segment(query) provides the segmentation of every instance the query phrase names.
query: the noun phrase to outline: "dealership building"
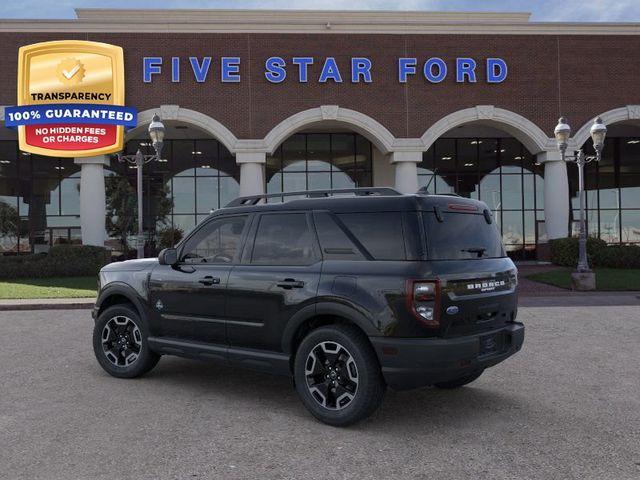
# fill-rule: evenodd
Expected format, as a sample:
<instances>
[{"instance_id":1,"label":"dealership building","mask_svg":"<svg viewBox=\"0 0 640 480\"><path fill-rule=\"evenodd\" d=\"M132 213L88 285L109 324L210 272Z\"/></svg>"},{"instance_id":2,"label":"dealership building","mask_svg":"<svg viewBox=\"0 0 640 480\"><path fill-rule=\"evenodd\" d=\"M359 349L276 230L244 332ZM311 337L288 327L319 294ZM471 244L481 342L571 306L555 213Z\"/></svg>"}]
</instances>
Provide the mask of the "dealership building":
<instances>
[{"instance_id":1,"label":"dealership building","mask_svg":"<svg viewBox=\"0 0 640 480\"><path fill-rule=\"evenodd\" d=\"M575 234L579 215L577 166L562 161L552 132L560 116L565 116L573 129L568 150L593 151L588 129L599 115L608 128L602 159L585 167L588 232L612 244L640 242L640 23L567 23L531 22L527 13L471 13L316 11L144 10L78 9L73 20L0 20L0 106L16 105L18 50L21 46L52 40L88 40L121 46L124 51L126 105L138 109L138 126L126 132L125 153L152 152L146 130L155 112L167 128L161 161L147 163L143 169L144 223L150 242L167 226L187 230L237 196L314 189L388 186L409 194L423 187L431 193L453 193L485 201L494 214L511 257L523 259L539 258L548 240ZM20 152L16 131L0 126L0 254L44 251L59 243L105 244L117 250L118 241L107 230L105 220L111 182L126 177L135 189L136 168L109 155L85 158L54 158Z\"/></svg>"}]
</instances>

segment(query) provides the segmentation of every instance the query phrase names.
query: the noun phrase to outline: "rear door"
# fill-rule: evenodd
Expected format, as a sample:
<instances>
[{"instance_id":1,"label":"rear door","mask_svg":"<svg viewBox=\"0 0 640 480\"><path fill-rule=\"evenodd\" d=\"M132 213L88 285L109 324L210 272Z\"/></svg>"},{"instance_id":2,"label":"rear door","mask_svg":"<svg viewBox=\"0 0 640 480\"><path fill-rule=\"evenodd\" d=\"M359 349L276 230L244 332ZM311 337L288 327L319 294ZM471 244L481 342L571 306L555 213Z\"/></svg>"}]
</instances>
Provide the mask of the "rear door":
<instances>
[{"instance_id":1,"label":"rear door","mask_svg":"<svg viewBox=\"0 0 640 480\"><path fill-rule=\"evenodd\" d=\"M160 335L168 337L218 344L226 344L225 313L225 293L230 272L234 265L239 262L242 243L249 226L249 215L226 215L211 220L198 229L186 242L180 252L179 262L176 266L160 265L153 270L150 280L150 299L159 317Z\"/></svg>"},{"instance_id":2,"label":"rear door","mask_svg":"<svg viewBox=\"0 0 640 480\"><path fill-rule=\"evenodd\" d=\"M299 310L314 301L316 297L322 262L310 212L278 212L260 214L253 223L241 264L232 269L227 288L227 332L229 344L240 347L280 351L283 330L289 319Z\"/></svg>"}]
</instances>

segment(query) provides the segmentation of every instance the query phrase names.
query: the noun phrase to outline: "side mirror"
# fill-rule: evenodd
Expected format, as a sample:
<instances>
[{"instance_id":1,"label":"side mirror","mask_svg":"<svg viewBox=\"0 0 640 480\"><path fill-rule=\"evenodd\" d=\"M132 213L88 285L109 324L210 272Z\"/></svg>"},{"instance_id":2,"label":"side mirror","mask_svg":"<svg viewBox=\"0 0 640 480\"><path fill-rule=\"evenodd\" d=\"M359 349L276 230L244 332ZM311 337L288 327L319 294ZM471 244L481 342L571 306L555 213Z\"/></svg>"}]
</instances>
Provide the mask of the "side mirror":
<instances>
[{"instance_id":1,"label":"side mirror","mask_svg":"<svg viewBox=\"0 0 640 480\"><path fill-rule=\"evenodd\" d=\"M174 265L178 262L177 255L177 250L174 248L166 248L161 250L158 256L159 264L162 265Z\"/></svg>"}]
</instances>

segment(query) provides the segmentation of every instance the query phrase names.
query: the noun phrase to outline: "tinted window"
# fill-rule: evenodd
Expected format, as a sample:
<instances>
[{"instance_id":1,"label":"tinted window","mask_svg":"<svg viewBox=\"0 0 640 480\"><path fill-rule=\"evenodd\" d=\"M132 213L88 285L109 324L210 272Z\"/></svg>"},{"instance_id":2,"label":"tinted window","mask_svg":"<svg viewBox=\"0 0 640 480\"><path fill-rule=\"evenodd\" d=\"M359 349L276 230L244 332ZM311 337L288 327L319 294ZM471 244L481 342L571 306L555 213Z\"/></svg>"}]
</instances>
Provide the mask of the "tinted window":
<instances>
[{"instance_id":1,"label":"tinted window","mask_svg":"<svg viewBox=\"0 0 640 480\"><path fill-rule=\"evenodd\" d=\"M183 261L186 263L212 263L216 264L225 263L232 263L237 256L239 252L241 237L247 218L246 216L236 216L212 221L200 229L193 237L189 239L183 250Z\"/></svg>"},{"instance_id":2,"label":"tinted window","mask_svg":"<svg viewBox=\"0 0 640 480\"><path fill-rule=\"evenodd\" d=\"M270 214L261 216L255 239L251 263L266 265L309 265L316 261L313 232L310 230L305 213L298 214Z\"/></svg>"},{"instance_id":3,"label":"tinted window","mask_svg":"<svg viewBox=\"0 0 640 480\"><path fill-rule=\"evenodd\" d=\"M364 260L365 258L357 247L330 214L324 212L314 213L314 219L323 254L324 260Z\"/></svg>"},{"instance_id":4,"label":"tinted window","mask_svg":"<svg viewBox=\"0 0 640 480\"><path fill-rule=\"evenodd\" d=\"M359 213L339 214L338 217L355 237L376 260L406 260L406 254L403 233L402 216L400 212L382 212L380 213Z\"/></svg>"},{"instance_id":5,"label":"tinted window","mask_svg":"<svg viewBox=\"0 0 640 480\"><path fill-rule=\"evenodd\" d=\"M488 258L504 257L505 255L495 222L488 224L483 214L457 213L443 213L441 214L443 222L439 222L434 213L424 213L423 217L427 234L429 255L429 259L441 259L446 260Z\"/></svg>"}]
</instances>

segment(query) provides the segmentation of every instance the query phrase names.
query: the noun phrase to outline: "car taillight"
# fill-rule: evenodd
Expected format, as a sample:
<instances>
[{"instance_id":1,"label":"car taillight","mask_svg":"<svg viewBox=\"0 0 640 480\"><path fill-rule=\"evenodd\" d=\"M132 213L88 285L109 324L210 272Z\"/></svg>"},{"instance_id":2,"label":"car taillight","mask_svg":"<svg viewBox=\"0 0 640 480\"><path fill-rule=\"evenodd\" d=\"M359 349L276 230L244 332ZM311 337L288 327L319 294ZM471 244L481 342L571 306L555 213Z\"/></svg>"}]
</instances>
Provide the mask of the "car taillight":
<instances>
[{"instance_id":1,"label":"car taillight","mask_svg":"<svg viewBox=\"0 0 640 480\"><path fill-rule=\"evenodd\" d=\"M518 273L517 269L513 269L508 272L509 276L510 286L513 287L517 287L518 283Z\"/></svg>"},{"instance_id":2,"label":"car taillight","mask_svg":"<svg viewBox=\"0 0 640 480\"><path fill-rule=\"evenodd\" d=\"M430 281L425 281L419 280L417 281L409 281L407 287L407 293L408 307L415 317L424 324L430 327L439 327L440 287L439 282L434 280Z\"/></svg>"}]
</instances>

